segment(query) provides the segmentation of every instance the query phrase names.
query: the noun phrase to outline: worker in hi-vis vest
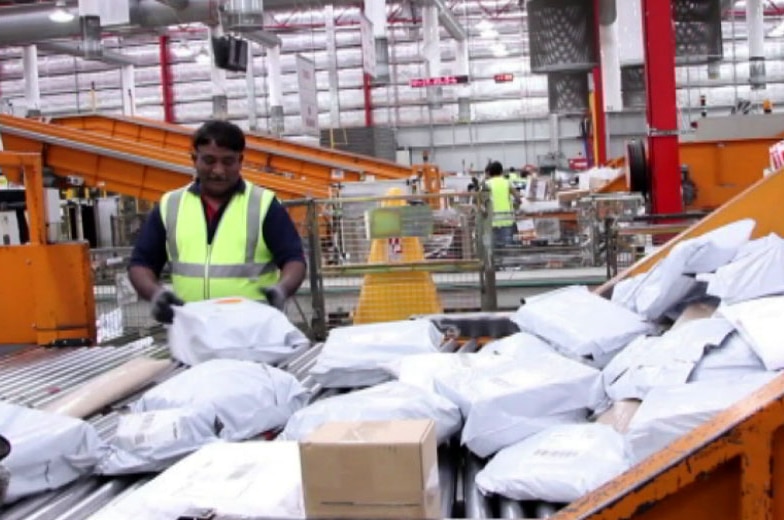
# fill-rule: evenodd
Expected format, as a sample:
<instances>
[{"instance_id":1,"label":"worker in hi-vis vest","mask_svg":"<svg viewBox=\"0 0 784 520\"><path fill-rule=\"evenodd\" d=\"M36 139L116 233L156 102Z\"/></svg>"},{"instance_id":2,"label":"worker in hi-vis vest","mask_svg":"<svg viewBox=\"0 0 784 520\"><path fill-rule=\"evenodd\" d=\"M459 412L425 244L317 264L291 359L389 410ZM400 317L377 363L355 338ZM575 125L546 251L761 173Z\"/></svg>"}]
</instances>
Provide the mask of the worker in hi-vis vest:
<instances>
[{"instance_id":1,"label":"worker in hi-vis vest","mask_svg":"<svg viewBox=\"0 0 784 520\"><path fill-rule=\"evenodd\" d=\"M145 221L132 253L129 269L130 281L141 298L151 301L153 317L161 323L171 323L173 319L173 306L195 301L225 297L240 297L265 301L278 309L283 309L285 301L298 290L305 277L306 266L301 239L291 219L272 191L252 184L240 177L246 140L243 131L232 123L218 120L205 123L194 134L192 140L192 158L196 173L195 180L185 187L165 193ZM162 286L159 277L167 261L171 267L172 289Z\"/></svg>"},{"instance_id":2,"label":"worker in hi-vis vest","mask_svg":"<svg viewBox=\"0 0 784 520\"><path fill-rule=\"evenodd\" d=\"M492 225L493 231L494 247L510 246L513 242L515 227L514 210L520 203L520 194L509 179L503 176L503 166L499 161L493 161L487 167L485 184L490 192L490 198L492 203L493 217Z\"/></svg>"}]
</instances>

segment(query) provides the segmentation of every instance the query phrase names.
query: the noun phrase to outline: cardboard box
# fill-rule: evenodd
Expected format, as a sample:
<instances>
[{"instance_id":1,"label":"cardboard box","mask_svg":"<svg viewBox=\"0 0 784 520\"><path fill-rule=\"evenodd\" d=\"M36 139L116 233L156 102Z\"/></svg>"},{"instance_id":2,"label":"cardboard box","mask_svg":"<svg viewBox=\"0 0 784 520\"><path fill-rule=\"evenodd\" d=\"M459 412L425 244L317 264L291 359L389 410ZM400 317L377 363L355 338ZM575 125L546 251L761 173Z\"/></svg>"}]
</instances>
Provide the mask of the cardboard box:
<instances>
[{"instance_id":1,"label":"cardboard box","mask_svg":"<svg viewBox=\"0 0 784 520\"><path fill-rule=\"evenodd\" d=\"M680 327L684 324L696 320L709 318L713 315L717 308L717 305L709 302L700 302L694 303L688 305L674 323L671 329L676 329Z\"/></svg>"},{"instance_id":2,"label":"cardboard box","mask_svg":"<svg viewBox=\"0 0 784 520\"><path fill-rule=\"evenodd\" d=\"M308 518L419 519L441 517L435 425L432 420L402 420L397 421L335 422L325 424L300 443L300 453L306 514Z\"/></svg>"},{"instance_id":3,"label":"cardboard box","mask_svg":"<svg viewBox=\"0 0 784 520\"><path fill-rule=\"evenodd\" d=\"M598 417L596 422L612 426L619 433L624 434L628 431L628 427L631 421L641 404L641 401L636 399L625 399L613 403L612 406Z\"/></svg>"}]
</instances>

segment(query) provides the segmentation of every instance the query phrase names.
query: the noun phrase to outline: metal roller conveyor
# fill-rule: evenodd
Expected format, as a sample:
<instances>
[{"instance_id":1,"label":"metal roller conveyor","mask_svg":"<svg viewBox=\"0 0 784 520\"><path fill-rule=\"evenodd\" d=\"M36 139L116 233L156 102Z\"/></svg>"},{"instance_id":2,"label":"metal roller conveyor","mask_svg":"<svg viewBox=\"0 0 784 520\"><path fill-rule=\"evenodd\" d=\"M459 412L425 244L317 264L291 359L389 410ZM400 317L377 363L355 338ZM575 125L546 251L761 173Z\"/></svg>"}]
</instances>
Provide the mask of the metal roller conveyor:
<instances>
[{"instance_id":1,"label":"metal roller conveyor","mask_svg":"<svg viewBox=\"0 0 784 520\"><path fill-rule=\"evenodd\" d=\"M53 520L82 520L88 518L106 505L125 490L129 485L129 481L125 479L114 479L106 482L89 494L71 506Z\"/></svg>"},{"instance_id":2,"label":"metal roller conveyor","mask_svg":"<svg viewBox=\"0 0 784 520\"><path fill-rule=\"evenodd\" d=\"M558 511L558 507L550 503L540 502L535 505L534 510L534 516L537 518L549 518L555 515Z\"/></svg>"},{"instance_id":3,"label":"metal roller conveyor","mask_svg":"<svg viewBox=\"0 0 784 520\"><path fill-rule=\"evenodd\" d=\"M443 518L453 518L455 500L457 479L457 461L455 455L455 451L451 446L445 445L441 445L438 450L439 480L441 492L441 510Z\"/></svg>"},{"instance_id":4,"label":"metal roller conveyor","mask_svg":"<svg viewBox=\"0 0 784 520\"><path fill-rule=\"evenodd\" d=\"M499 502L500 517L504 519L520 519L525 517L525 515L521 504L517 501L508 498L500 497Z\"/></svg>"},{"instance_id":5,"label":"metal roller conveyor","mask_svg":"<svg viewBox=\"0 0 784 520\"><path fill-rule=\"evenodd\" d=\"M79 481L73 485L68 487L41 507L34 511L23 517L17 517L21 520L48 520L57 517L74 505L90 495L99 488L101 481L96 477L91 477Z\"/></svg>"},{"instance_id":6,"label":"metal roller conveyor","mask_svg":"<svg viewBox=\"0 0 784 520\"><path fill-rule=\"evenodd\" d=\"M444 353L451 353L456 351L460 345L458 339L452 338L442 344L439 350Z\"/></svg>"},{"instance_id":7,"label":"metal roller conveyor","mask_svg":"<svg viewBox=\"0 0 784 520\"><path fill-rule=\"evenodd\" d=\"M324 346L320 344L313 347L304 352L301 356L298 356L296 360L292 360L286 368L286 370L292 373L296 373L302 369L302 367L314 361L321 351Z\"/></svg>"},{"instance_id":8,"label":"metal roller conveyor","mask_svg":"<svg viewBox=\"0 0 784 520\"><path fill-rule=\"evenodd\" d=\"M475 478L483 466L482 462L474 455L465 449L464 454L463 481L466 518L477 519L492 518L491 508L488 500L478 489L475 483Z\"/></svg>"}]
</instances>

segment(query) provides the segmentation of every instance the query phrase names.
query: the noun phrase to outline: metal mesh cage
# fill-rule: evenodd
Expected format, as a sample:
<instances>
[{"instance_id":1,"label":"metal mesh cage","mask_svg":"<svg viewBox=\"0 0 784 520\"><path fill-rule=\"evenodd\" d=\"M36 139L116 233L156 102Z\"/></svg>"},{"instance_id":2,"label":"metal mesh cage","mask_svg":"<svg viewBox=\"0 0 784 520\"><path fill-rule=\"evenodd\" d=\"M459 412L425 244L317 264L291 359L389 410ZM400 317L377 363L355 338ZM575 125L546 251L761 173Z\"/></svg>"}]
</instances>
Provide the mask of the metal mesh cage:
<instances>
[{"instance_id":1,"label":"metal mesh cage","mask_svg":"<svg viewBox=\"0 0 784 520\"><path fill-rule=\"evenodd\" d=\"M721 11L719 2L715 0L672 0L672 15L675 27L676 53L676 64L704 64L711 60L719 59L723 56L721 22Z\"/></svg>"},{"instance_id":2,"label":"metal mesh cage","mask_svg":"<svg viewBox=\"0 0 784 520\"><path fill-rule=\"evenodd\" d=\"M646 91L644 69L643 65L621 67L621 81L622 99L624 108L637 108L646 106Z\"/></svg>"},{"instance_id":3,"label":"metal mesh cage","mask_svg":"<svg viewBox=\"0 0 784 520\"><path fill-rule=\"evenodd\" d=\"M527 4L531 70L536 73L544 73L562 71L581 71L591 69L596 63L596 55L593 2L582 0L530 0Z\"/></svg>"},{"instance_id":4,"label":"metal mesh cage","mask_svg":"<svg viewBox=\"0 0 784 520\"><path fill-rule=\"evenodd\" d=\"M561 72L548 74L548 100L550 113L554 113L561 114L566 113L583 112L588 109L588 102L589 90L587 73L583 72Z\"/></svg>"}]
</instances>

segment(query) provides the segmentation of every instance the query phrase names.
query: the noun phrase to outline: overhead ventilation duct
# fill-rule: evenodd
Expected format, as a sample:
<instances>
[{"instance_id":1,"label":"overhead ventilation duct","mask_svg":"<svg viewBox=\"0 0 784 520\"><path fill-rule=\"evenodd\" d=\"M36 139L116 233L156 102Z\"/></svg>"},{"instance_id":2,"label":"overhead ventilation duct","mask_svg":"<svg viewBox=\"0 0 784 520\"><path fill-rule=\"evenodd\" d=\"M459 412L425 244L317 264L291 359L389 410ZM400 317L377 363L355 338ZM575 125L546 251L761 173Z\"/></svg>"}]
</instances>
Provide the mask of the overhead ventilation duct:
<instances>
[{"instance_id":1,"label":"overhead ventilation duct","mask_svg":"<svg viewBox=\"0 0 784 520\"><path fill-rule=\"evenodd\" d=\"M228 0L225 6L225 14L226 26L229 30L236 31L261 30L263 26L263 6L261 0Z\"/></svg>"},{"instance_id":2,"label":"overhead ventilation duct","mask_svg":"<svg viewBox=\"0 0 784 520\"><path fill-rule=\"evenodd\" d=\"M716 0L672 0L672 13L675 30L676 50L676 65L685 65L706 64L712 61L721 60L723 56L722 34L721 27L721 4Z\"/></svg>"},{"instance_id":3,"label":"overhead ventilation duct","mask_svg":"<svg viewBox=\"0 0 784 520\"><path fill-rule=\"evenodd\" d=\"M588 109L589 89L588 74L582 70L575 72L555 72L547 74L548 82L548 98L549 110L551 114L556 114L585 113Z\"/></svg>"},{"instance_id":4,"label":"overhead ventilation duct","mask_svg":"<svg viewBox=\"0 0 784 520\"><path fill-rule=\"evenodd\" d=\"M565 71L588 71L596 65L597 59L593 2L582 0L529 0L526 5L530 47L530 66L533 73L545 73Z\"/></svg>"},{"instance_id":5,"label":"overhead ventilation duct","mask_svg":"<svg viewBox=\"0 0 784 520\"><path fill-rule=\"evenodd\" d=\"M0 45L15 45L51 39L82 37L82 25L78 18L66 23L53 23L49 18L52 8L51 4L43 3L0 8ZM225 0L189 0L183 9L177 10L158 0L133 0L130 4L129 20L131 25L149 29L189 23L202 22L209 25L217 25L219 18L219 10Z\"/></svg>"}]
</instances>

